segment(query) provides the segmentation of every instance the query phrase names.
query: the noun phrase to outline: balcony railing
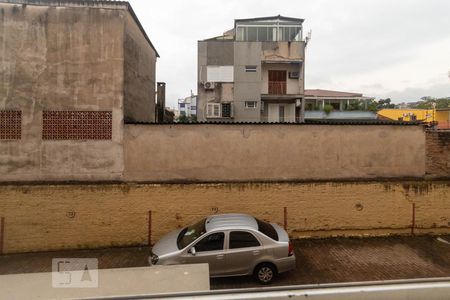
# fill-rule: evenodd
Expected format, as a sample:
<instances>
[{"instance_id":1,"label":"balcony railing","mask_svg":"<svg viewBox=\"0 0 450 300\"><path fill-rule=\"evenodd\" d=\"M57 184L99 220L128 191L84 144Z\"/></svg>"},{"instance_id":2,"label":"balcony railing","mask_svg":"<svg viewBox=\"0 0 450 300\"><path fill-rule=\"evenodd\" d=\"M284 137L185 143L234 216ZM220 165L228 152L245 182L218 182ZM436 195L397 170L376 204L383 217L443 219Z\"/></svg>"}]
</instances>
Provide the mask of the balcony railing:
<instances>
[{"instance_id":1,"label":"balcony railing","mask_svg":"<svg viewBox=\"0 0 450 300\"><path fill-rule=\"evenodd\" d=\"M286 90L287 90L286 86L286 81L269 81L269 94L272 95L286 95Z\"/></svg>"}]
</instances>

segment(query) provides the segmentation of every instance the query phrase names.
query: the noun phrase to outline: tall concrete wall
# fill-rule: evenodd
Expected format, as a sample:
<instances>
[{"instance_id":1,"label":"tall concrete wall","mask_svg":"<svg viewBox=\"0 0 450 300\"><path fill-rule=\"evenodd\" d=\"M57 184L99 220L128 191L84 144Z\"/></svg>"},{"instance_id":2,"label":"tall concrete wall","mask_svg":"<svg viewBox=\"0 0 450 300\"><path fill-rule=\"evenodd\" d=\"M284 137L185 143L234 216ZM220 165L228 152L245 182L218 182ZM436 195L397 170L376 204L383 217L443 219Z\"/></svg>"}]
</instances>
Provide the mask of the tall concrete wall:
<instances>
[{"instance_id":1,"label":"tall concrete wall","mask_svg":"<svg viewBox=\"0 0 450 300\"><path fill-rule=\"evenodd\" d=\"M0 3L0 110L22 110L22 136L20 140L0 140L0 177L2 181L41 180L111 180L119 179L123 170L123 148L122 144L123 130L123 67L124 19L126 11L122 9L107 9L80 7L56 7ZM43 114L44 110L112 111L112 139L100 141L42 140L43 132Z\"/></svg>"},{"instance_id":2,"label":"tall concrete wall","mask_svg":"<svg viewBox=\"0 0 450 300\"><path fill-rule=\"evenodd\" d=\"M291 237L324 237L338 235L350 236L400 234L410 234L415 223L414 233L450 234L450 182L388 182L275 184L131 185L70 185L0 186L0 217L4 217L4 253L136 245L148 244L149 232L153 243L164 234L192 223L208 215L219 213L246 213L282 225L287 224L287 230ZM151 211L151 221L149 225L149 211ZM286 207L287 219L283 218Z\"/></svg>"},{"instance_id":3,"label":"tall concrete wall","mask_svg":"<svg viewBox=\"0 0 450 300\"><path fill-rule=\"evenodd\" d=\"M156 52L148 42L142 33L135 21L130 14L127 14L125 21L124 67L124 117L126 122L155 122L155 115L156 65Z\"/></svg>"},{"instance_id":4,"label":"tall concrete wall","mask_svg":"<svg viewBox=\"0 0 450 300\"><path fill-rule=\"evenodd\" d=\"M177 181L190 182L201 181L206 182L308 180L326 180L418 177L423 177L425 173L425 132L421 126L404 126L286 125L211 125L126 125L125 130L125 169L124 178L128 181L163 182Z\"/></svg>"}]
</instances>

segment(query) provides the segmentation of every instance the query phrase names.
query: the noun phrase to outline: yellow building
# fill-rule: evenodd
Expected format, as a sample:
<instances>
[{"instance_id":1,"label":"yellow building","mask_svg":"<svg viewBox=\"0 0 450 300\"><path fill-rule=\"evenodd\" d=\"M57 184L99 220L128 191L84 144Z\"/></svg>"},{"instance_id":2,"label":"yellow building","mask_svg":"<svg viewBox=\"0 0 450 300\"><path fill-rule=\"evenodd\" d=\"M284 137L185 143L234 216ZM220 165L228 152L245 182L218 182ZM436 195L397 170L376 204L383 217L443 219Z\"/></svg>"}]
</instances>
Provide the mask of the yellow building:
<instances>
[{"instance_id":1,"label":"yellow building","mask_svg":"<svg viewBox=\"0 0 450 300\"><path fill-rule=\"evenodd\" d=\"M450 108L445 108L443 109L437 109L435 113L435 120L437 123L438 130L439 129L450 129Z\"/></svg>"},{"instance_id":2,"label":"yellow building","mask_svg":"<svg viewBox=\"0 0 450 300\"><path fill-rule=\"evenodd\" d=\"M382 109L377 113L379 119L395 120L402 121L419 121L423 122L428 123L435 121L435 110L431 109Z\"/></svg>"}]
</instances>

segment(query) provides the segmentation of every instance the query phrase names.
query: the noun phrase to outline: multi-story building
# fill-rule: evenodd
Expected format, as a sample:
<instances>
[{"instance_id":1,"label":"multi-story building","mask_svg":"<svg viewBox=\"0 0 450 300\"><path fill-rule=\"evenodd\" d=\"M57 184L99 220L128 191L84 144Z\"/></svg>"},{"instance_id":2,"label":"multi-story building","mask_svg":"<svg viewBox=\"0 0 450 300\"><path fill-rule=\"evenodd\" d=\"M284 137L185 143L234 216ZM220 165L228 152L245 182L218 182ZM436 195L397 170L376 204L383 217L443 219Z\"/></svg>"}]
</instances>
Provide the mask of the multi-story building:
<instances>
[{"instance_id":1,"label":"multi-story building","mask_svg":"<svg viewBox=\"0 0 450 300\"><path fill-rule=\"evenodd\" d=\"M197 97L196 95L192 95L181 100L180 98L178 101L178 109L180 116L184 116L189 118L192 117L196 117L197 115Z\"/></svg>"},{"instance_id":2,"label":"multi-story building","mask_svg":"<svg viewBox=\"0 0 450 300\"><path fill-rule=\"evenodd\" d=\"M303 19L275 16L259 18L235 20L235 28L220 36L198 42L198 110L197 117L199 121L260 122L297 122L302 121L304 106L304 76L305 50L307 43L303 38Z\"/></svg>"}]
</instances>

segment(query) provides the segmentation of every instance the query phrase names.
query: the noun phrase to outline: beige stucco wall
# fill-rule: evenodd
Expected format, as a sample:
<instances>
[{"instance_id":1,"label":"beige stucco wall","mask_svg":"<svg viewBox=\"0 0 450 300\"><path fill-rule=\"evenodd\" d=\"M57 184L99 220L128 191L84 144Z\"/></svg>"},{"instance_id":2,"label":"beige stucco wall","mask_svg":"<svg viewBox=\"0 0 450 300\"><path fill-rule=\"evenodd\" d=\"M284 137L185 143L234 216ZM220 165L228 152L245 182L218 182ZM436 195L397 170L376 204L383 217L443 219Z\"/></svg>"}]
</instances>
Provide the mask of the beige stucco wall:
<instances>
[{"instance_id":1,"label":"beige stucco wall","mask_svg":"<svg viewBox=\"0 0 450 300\"><path fill-rule=\"evenodd\" d=\"M320 180L417 177L425 176L425 133L421 126L404 126L304 125L210 125L126 125L125 130L125 180L158 182L177 181L219 181L224 182L237 181Z\"/></svg>"},{"instance_id":2,"label":"beige stucco wall","mask_svg":"<svg viewBox=\"0 0 450 300\"><path fill-rule=\"evenodd\" d=\"M415 233L450 234L450 182L415 182L305 183L235 184L145 185L126 184L118 185L66 185L0 186L0 217L4 217L4 253L65 249L139 245L148 244L149 228L149 211L151 211L151 239L154 243L164 234L215 213L247 213L257 217L284 225L284 207L287 211L287 228L291 237L327 237L337 235L349 236L399 234L410 234L413 221L413 203L415 203Z\"/></svg>"},{"instance_id":3,"label":"beige stucco wall","mask_svg":"<svg viewBox=\"0 0 450 300\"><path fill-rule=\"evenodd\" d=\"M23 115L22 126L22 139L15 141L0 141L0 181L43 180L111 180L119 179L123 170L123 148L122 144L123 132L123 68L124 18L127 12L122 9L112 9L77 7L56 7L25 5L17 5L0 3L0 110L21 110ZM80 110L95 111L102 110L113 111L112 141L42 141L42 114L43 110Z\"/></svg>"}]
</instances>

